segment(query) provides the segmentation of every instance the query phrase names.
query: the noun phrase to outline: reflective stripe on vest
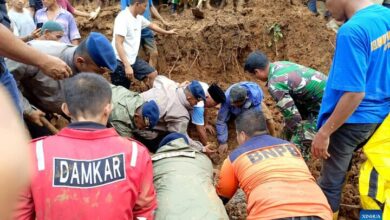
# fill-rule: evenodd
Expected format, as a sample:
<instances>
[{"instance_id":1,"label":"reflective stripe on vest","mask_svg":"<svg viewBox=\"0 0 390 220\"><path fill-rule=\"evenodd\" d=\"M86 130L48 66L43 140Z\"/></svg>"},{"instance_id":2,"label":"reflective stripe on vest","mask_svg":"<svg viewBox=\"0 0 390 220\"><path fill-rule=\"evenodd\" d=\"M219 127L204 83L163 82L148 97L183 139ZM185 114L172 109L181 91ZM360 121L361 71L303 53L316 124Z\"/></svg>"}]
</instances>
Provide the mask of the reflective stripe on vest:
<instances>
[{"instance_id":1,"label":"reflective stripe on vest","mask_svg":"<svg viewBox=\"0 0 390 220\"><path fill-rule=\"evenodd\" d=\"M182 156L186 157L195 158L196 154L196 152L194 151L190 152L180 151L177 151L173 152L159 153L157 154L152 156L152 161L157 161L166 158L177 157Z\"/></svg>"},{"instance_id":2,"label":"reflective stripe on vest","mask_svg":"<svg viewBox=\"0 0 390 220\"><path fill-rule=\"evenodd\" d=\"M37 163L38 171L43 171L45 168L44 152L43 149L43 140L40 140L36 142L36 153Z\"/></svg>"},{"instance_id":3,"label":"reflective stripe on vest","mask_svg":"<svg viewBox=\"0 0 390 220\"><path fill-rule=\"evenodd\" d=\"M138 148L136 142L132 142L132 152L130 165L131 167L135 167L136 165L138 153Z\"/></svg>"}]
</instances>

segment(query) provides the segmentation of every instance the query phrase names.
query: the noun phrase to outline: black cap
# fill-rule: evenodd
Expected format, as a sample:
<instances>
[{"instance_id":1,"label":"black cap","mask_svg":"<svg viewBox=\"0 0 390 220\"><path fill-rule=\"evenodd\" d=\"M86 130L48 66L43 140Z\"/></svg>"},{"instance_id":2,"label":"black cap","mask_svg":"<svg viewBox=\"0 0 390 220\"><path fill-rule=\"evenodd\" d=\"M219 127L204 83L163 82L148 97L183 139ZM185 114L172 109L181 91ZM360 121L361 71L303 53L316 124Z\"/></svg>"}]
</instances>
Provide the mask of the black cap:
<instances>
[{"instance_id":1,"label":"black cap","mask_svg":"<svg viewBox=\"0 0 390 220\"><path fill-rule=\"evenodd\" d=\"M225 103L226 99L226 97L224 91L215 83L214 83L210 85L207 91L211 97L215 102L219 104L220 103Z\"/></svg>"}]
</instances>

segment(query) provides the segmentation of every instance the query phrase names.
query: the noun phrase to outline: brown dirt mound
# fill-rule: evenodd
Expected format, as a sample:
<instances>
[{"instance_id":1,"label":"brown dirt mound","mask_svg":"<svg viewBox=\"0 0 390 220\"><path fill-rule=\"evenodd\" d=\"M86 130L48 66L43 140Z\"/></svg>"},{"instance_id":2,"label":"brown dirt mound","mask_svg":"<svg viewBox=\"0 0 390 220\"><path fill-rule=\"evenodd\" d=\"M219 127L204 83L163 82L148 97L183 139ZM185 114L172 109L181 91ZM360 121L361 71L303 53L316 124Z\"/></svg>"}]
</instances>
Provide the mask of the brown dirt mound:
<instances>
[{"instance_id":1,"label":"brown dirt mound","mask_svg":"<svg viewBox=\"0 0 390 220\"><path fill-rule=\"evenodd\" d=\"M196 79L210 83L217 82L225 89L233 83L246 80L256 81L249 75L244 73L242 66L247 54L256 49L264 51L271 60L288 60L317 69L325 73L329 70L334 48L335 34L327 30L325 22L321 17L317 17L308 11L301 1L281 0L270 1L262 0L253 0L246 3L244 10L238 12L231 8L205 10L205 18L200 20L194 18L190 10L185 11L176 17L169 15L167 7L161 7L160 13L172 24L171 28L176 28L179 35L173 36L156 35L159 53L158 68L160 73L168 76L177 81ZM119 2L117 6L104 7L97 20L89 21L84 18L78 18L79 28L84 37L91 31L98 31L112 39L112 29L115 17L119 11ZM357 182L358 166L352 166L352 174L344 194L343 204L354 205L359 205ZM245 219L246 215L245 196L240 193L226 206L231 219ZM281 132L283 125L283 118L267 92L265 92L267 104L273 112L278 131ZM269 28L275 24L281 27L282 37L277 43L269 32ZM234 127L231 123L229 130L229 145L230 151L237 146L234 135ZM348 215L347 219L356 219L356 209L342 207L342 213ZM314 161L309 164L315 176L319 175L320 165L319 161ZM95 8L94 4L77 7L87 11ZM212 124L215 123L216 111L214 111L208 117ZM217 167L221 164L226 155L216 157ZM190 132L195 136L194 132Z\"/></svg>"}]
</instances>

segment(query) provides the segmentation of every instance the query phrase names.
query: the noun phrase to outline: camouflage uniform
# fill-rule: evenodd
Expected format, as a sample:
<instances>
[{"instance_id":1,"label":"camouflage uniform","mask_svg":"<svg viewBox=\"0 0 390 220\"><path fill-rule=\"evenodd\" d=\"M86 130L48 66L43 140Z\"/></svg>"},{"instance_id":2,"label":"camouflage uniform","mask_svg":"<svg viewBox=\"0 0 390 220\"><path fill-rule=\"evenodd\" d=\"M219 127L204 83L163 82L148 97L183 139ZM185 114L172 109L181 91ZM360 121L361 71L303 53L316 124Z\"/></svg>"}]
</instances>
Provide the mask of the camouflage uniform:
<instances>
[{"instance_id":1,"label":"camouflage uniform","mask_svg":"<svg viewBox=\"0 0 390 220\"><path fill-rule=\"evenodd\" d=\"M313 69L309 68L293 63L285 61L270 63L270 67L268 79L268 88L271 95L275 100L285 119L285 137L299 147L305 160L309 160L309 155L311 142L314 137L316 130L316 123L324 90L326 83L327 77L323 74Z\"/></svg>"}]
</instances>

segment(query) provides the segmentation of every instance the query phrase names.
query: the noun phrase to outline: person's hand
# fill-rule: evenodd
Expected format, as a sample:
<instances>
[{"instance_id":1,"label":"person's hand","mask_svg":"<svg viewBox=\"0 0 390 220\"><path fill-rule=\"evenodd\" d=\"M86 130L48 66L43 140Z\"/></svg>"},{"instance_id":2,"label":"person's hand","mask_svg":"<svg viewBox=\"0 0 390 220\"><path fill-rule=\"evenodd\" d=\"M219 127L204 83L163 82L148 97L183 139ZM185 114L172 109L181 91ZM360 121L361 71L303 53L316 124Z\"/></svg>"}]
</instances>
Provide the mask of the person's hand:
<instances>
[{"instance_id":1,"label":"person's hand","mask_svg":"<svg viewBox=\"0 0 390 220\"><path fill-rule=\"evenodd\" d=\"M128 66L125 66L125 74L128 79L132 79L134 76L134 72L131 66L130 65L126 65Z\"/></svg>"},{"instance_id":2,"label":"person's hand","mask_svg":"<svg viewBox=\"0 0 390 220\"><path fill-rule=\"evenodd\" d=\"M328 152L329 141L330 139L330 135L327 134L320 129L318 133L315 136L312 142L311 151L312 155L316 158L320 158L327 159L331 156L330 155Z\"/></svg>"},{"instance_id":3,"label":"person's hand","mask_svg":"<svg viewBox=\"0 0 390 220\"><path fill-rule=\"evenodd\" d=\"M227 152L228 148L228 144L227 143L225 144L221 144L218 149L219 154L223 154Z\"/></svg>"},{"instance_id":4,"label":"person's hand","mask_svg":"<svg viewBox=\"0 0 390 220\"><path fill-rule=\"evenodd\" d=\"M38 28L34 30L31 34L31 38L35 39L40 37L41 32L41 28Z\"/></svg>"},{"instance_id":5,"label":"person's hand","mask_svg":"<svg viewBox=\"0 0 390 220\"><path fill-rule=\"evenodd\" d=\"M45 115L46 114L38 109L37 109L35 110L34 110L30 113L26 115L26 118L31 122L37 124L37 125L42 127L43 125L42 120L41 122L41 117L44 117Z\"/></svg>"},{"instance_id":6,"label":"person's hand","mask_svg":"<svg viewBox=\"0 0 390 220\"><path fill-rule=\"evenodd\" d=\"M58 80L67 78L72 75L72 71L70 67L63 61L59 58L48 55L47 55L46 59L42 60L38 67L43 73L53 78Z\"/></svg>"},{"instance_id":7,"label":"person's hand","mask_svg":"<svg viewBox=\"0 0 390 220\"><path fill-rule=\"evenodd\" d=\"M212 145L211 144L207 144L207 145L203 147L202 152L208 155L213 154L211 153L215 153L218 151L214 149L212 149Z\"/></svg>"},{"instance_id":8,"label":"person's hand","mask_svg":"<svg viewBox=\"0 0 390 220\"><path fill-rule=\"evenodd\" d=\"M167 26L171 26L172 25L168 22L164 20L165 21L162 21L163 24Z\"/></svg>"},{"instance_id":9,"label":"person's hand","mask_svg":"<svg viewBox=\"0 0 390 220\"><path fill-rule=\"evenodd\" d=\"M99 6L95 11L91 12L90 15L89 20L93 20L96 19L96 18L100 12L101 8Z\"/></svg>"},{"instance_id":10,"label":"person's hand","mask_svg":"<svg viewBox=\"0 0 390 220\"><path fill-rule=\"evenodd\" d=\"M206 132L207 132L212 135L214 136L216 134L215 129L212 125L205 125Z\"/></svg>"},{"instance_id":11,"label":"person's hand","mask_svg":"<svg viewBox=\"0 0 390 220\"><path fill-rule=\"evenodd\" d=\"M167 29L166 34L174 35L177 35L176 29L170 29L172 30L168 30Z\"/></svg>"}]
</instances>

